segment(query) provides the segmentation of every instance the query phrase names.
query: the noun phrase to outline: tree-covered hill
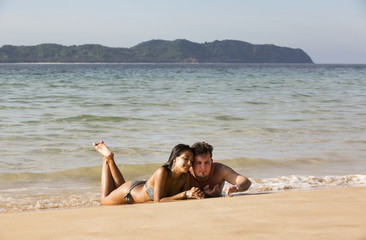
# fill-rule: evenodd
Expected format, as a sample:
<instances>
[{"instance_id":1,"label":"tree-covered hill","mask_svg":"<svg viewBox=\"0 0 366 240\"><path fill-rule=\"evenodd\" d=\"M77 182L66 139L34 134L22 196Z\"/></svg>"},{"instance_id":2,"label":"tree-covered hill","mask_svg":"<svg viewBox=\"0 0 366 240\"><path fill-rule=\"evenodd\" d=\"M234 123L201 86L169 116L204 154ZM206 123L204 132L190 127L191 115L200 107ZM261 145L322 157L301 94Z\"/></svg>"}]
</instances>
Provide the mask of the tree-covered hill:
<instances>
[{"instance_id":1,"label":"tree-covered hill","mask_svg":"<svg viewBox=\"0 0 366 240\"><path fill-rule=\"evenodd\" d=\"M216 41L207 43L197 43L186 40L164 41L166 40L153 40L141 43L131 48L113 48L92 44L76 46L66 46L55 44L43 44L35 46L16 46L6 45L0 48L0 63L26 63L49 62L65 62L70 63L79 62L94 63L98 62L105 63L191 63L195 62L202 63L314 63L311 59L303 50L284 47L280 47L273 45L256 45L241 41L232 40Z\"/></svg>"}]
</instances>

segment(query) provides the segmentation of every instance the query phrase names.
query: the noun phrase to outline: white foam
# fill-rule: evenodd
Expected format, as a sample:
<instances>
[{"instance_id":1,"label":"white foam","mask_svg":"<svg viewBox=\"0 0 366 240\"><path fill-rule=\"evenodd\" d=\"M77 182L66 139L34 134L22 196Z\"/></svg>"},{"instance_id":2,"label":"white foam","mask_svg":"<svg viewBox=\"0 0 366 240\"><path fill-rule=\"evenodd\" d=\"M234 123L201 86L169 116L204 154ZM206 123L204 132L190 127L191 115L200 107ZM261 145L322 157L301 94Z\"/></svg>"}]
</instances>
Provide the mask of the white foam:
<instances>
[{"instance_id":1,"label":"white foam","mask_svg":"<svg viewBox=\"0 0 366 240\"><path fill-rule=\"evenodd\" d=\"M288 190L293 189L302 190L318 188L327 188L345 186L362 186L366 185L366 175L356 175L334 176L301 176L294 175L290 176L281 176L273 178L259 179L249 179L253 182L249 192L272 192Z\"/></svg>"},{"instance_id":2,"label":"white foam","mask_svg":"<svg viewBox=\"0 0 366 240\"><path fill-rule=\"evenodd\" d=\"M4 213L28 211L47 209L67 208L86 207L100 206L100 195L99 191L93 191L77 193L66 188L56 193L53 191L34 194L34 191L23 191L27 189L21 189L21 191L4 191L0 192L0 213ZM281 176L273 178L258 179L250 178L252 185L248 191L249 193L268 192L276 192L290 190L303 190L319 188L327 188L353 186L366 186L366 175L322 176L303 176L293 175L291 176Z\"/></svg>"},{"instance_id":3,"label":"white foam","mask_svg":"<svg viewBox=\"0 0 366 240\"><path fill-rule=\"evenodd\" d=\"M17 212L37 210L48 209L66 208L85 207L99 206L100 204L99 200L100 196L100 192L89 192L87 193L63 195L50 195L40 194L36 195L28 194L4 194L0 196L0 213L4 213Z\"/></svg>"}]
</instances>

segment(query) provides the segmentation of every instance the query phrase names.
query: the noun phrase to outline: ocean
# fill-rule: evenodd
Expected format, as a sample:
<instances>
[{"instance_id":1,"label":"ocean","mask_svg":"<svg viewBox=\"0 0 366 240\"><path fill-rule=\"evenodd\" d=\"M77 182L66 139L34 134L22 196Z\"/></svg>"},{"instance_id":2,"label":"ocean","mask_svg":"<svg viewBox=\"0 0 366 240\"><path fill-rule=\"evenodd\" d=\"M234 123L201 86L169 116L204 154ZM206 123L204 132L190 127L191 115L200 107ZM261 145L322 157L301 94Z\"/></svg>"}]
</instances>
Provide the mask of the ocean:
<instances>
[{"instance_id":1,"label":"ocean","mask_svg":"<svg viewBox=\"0 0 366 240\"><path fill-rule=\"evenodd\" d=\"M0 213L4 213L61 208L99 206L100 178L102 159L91 144L102 139L114 153L116 161L127 180L146 179L168 159L171 149L178 143L192 144L197 141L205 141L214 146L213 159L228 165L238 172L248 177L253 183L248 193L287 191L352 186L365 186L366 179L366 65L278 64L0 64Z\"/></svg>"}]
</instances>

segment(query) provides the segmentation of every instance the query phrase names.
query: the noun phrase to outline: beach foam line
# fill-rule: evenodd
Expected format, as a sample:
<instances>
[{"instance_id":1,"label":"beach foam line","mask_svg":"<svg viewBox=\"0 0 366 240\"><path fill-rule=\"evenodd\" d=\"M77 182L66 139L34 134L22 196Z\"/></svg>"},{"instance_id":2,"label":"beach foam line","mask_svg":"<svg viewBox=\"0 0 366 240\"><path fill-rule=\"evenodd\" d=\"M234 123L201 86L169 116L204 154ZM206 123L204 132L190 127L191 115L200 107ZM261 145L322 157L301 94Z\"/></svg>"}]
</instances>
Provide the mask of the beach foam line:
<instances>
[{"instance_id":1,"label":"beach foam line","mask_svg":"<svg viewBox=\"0 0 366 240\"><path fill-rule=\"evenodd\" d=\"M64 183L56 184L55 182L45 183L36 183L28 185L13 186L12 188L0 189L0 213L9 213L29 211L42 210L100 206L100 197L99 182L90 185L81 183L77 184L73 181L70 183ZM248 191L244 193L238 193L233 195L264 193L269 193L287 191L301 191L320 188L324 189L350 187L366 186L366 175L325 176L321 177L311 176L297 176L280 176L275 178L257 179L249 178L253 184ZM226 186L231 184L226 184Z\"/></svg>"},{"instance_id":2,"label":"beach foam line","mask_svg":"<svg viewBox=\"0 0 366 240\"><path fill-rule=\"evenodd\" d=\"M275 192L287 190L305 190L319 188L327 188L357 186L366 186L366 175L359 175L348 175L338 176L334 175L324 176L300 176L296 175L288 176L281 176L273 178L257 179L249 179L252 181L251 192Z\"/></svg>"},{"instance_id":3,"label":"beach foam line","mask_svg":"<svg viewBox=\"0 0 366 240\"><path fill-rule=\"evenodd\" d=\"M233 197L196 200L189 200L155 204L141 204L105 207L98 207L78 209L7 214L0 214L0 239L27 239L31 240L58 239L167 239L261 239L302 240L314 239L321 240L326 239L361 240L366 239L366 187L347 188L266 194L252 194Z\"/></svg>"}]
</instances>

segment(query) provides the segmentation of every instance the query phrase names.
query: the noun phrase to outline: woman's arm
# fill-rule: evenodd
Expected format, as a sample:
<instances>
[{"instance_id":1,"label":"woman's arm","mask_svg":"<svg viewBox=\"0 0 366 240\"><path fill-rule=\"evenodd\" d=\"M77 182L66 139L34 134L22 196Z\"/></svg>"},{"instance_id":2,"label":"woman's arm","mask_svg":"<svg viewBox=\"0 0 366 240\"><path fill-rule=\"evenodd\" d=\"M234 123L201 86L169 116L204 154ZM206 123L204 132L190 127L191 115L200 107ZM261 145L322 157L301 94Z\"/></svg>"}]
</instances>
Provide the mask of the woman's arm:
<instances>
[{"instance_id":1,"label":"woman's arm","mask_svg":"<svg viewBox=\"0 0 366 240\"><path fill-rule=\"evenodd\" d=\"M168 170L163 167L160 167L156 172L154 175L155 176L154 183L154 202L160 202L164 195L165 195L166 189L166 184L168 177Z\"/></svg>"},{"instance_id":2,"label":"woman's arm","mask_svg":"<svg viewBox=\"0 0 366 240\"><path fill-rule=\"evenodd\" d=\"M203 193L199 188L195 187L192 187L190 190L190 178L189 174L186 174L185 177L185 182L183 188L184 191L173 196L166 197L161 199L161 201L184 200L187 199L199 199L204 198L204 194Z\"/></svg>"},{"instance_id":3,"label":"woman's arm","mask_svg":"<svg viewBox=\"0 0 366 240\"><path fill-rule=\"evenodd\" d=\"M190 178L188 174L186 176L184 181L185 181L183 188L186 191L183 191L177 194L172 196L164 197L165 196L166 188L166 183L168 179L168 170L162 167L157 170L157 171L155 175L154 194L154 202L162 202L176 200L188 199L192 199L194 198L196 199L203 198L203 194L199 189L199 188L194 187L189 190L188 190L190 186Z\"/></svg>"},{"instance_id":4,"label":"woman's arm","mask_svg":"<svg viewBox=\"0 0 366 240\"><path fill-rule=\"evenodd\" d=\"M200 199L204 198L204 196L202 192L199 188L195 187L193 187L189 190L187 190L183 192L177 194L173 196L161 198L160 201L161 202L163 202L175 200L195 199Z\"/></svg>"}]
</instances>

